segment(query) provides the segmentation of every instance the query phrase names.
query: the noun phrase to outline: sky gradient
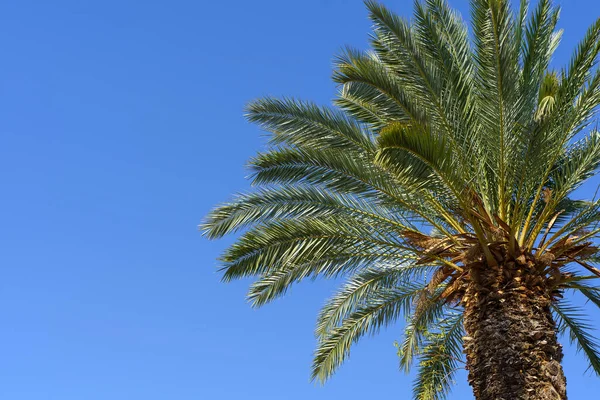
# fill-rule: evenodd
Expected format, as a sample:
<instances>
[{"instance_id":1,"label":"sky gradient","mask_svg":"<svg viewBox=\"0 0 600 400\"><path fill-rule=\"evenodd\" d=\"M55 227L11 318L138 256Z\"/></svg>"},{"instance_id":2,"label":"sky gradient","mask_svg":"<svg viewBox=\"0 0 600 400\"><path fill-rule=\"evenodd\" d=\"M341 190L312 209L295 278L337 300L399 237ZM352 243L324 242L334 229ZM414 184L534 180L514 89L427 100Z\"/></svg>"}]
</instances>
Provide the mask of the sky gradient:
<instances>
[{"instance_id":1,"label":"sky gradient","mask_svg":"<svg viewBox=\"0 0 600 400\"><path fill-rule=\"evenodd\" d=\"M333 282L308 283L295 287L289 296L259 310L252 310L243 298L249 281L221 284L216 259L233 238L212 242L202 238L196 227L213 205L231 198L232 193L249 190L244 163L266 144L261 131L243 120L243 106L250 100L264 95L291 96L329 105L337 89L330 79L333 59L345 45L366 49L370 23L360 0L252 1L66 1L4 1L0 6L0 41L3 57L0 79L0 174L3 194L0 198L0 319L0 398L14 400L144 400L175 399L272 400L410 398L411 377L401 374L392 342L400 338L401 324L355 346L351 358L324 388L308 381L314 341L313 330L317 311L334 289ZM564 0L560 27L566 29L553 65L563 66L586 29L600 14L598 0ZM600 393L600 380L585 371L585 363L564 341L567 353L565 363L570 399L589 399ZM388 0L384 3L406 17L412 12L412 0ZM470 392L462 373L452 399L470 399ZM449 0L468 19L468 1ZM593 188L580 191L583 198L591 198Z\"/></svg>"}]
</instances>

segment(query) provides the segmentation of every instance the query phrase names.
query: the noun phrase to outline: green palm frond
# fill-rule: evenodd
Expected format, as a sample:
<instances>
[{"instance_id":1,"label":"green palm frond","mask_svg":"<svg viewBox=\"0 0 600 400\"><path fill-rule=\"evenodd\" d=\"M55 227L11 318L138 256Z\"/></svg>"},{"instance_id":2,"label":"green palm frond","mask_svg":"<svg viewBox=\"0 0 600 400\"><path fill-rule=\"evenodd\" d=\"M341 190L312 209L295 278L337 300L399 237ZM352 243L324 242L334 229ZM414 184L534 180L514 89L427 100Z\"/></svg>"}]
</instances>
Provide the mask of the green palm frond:
<instances>
[{"instance_id":1,"label":"green palm frond","mask_svg":"<svg viewBox=\"0 0 600 400\"><path fill-rule=\"evenodd\" d=\"M329 149L317 150L290 148L276 149L260 154L249 162L252 173L251 179L255 185L279 184L292 185L301 184L322 185L339 192L367 195L376 192L387 195L393 198L400 195L399 189L393 186L380 169L376 167L366 160L350 156L346 153Z\"/></svg>"},{"instance_id":2,"label":"green palm frond","mask_svg":"<svg viewBox=\"0 0 600 400\"><path fill-rule=\"evenodd\" d=\"M464 333L463 324L463 317L461 313L454 313L447 316L436 324L437 328L435 332L428 332L419 357L418 373L413 386L413 398L417 400L442 400L447 398L453 383L453 379L463 361L462 346Z\"/></svg>"},{"instance_id":3,"label":"green palm frond","mask_svg":"<svg viewBox=\"0 0 600 400\"><path fill-rule=\"evenodd\" d=\"M542 0L538 4L529 21L525 29L524 42L521 47L523 64L522 81L524 95L523 108L523 117L530 119L538 104L539 89L547 75L547 70L549 66L550 60L560 41L561 31L555 32L556 24L558 19L559 9L552 7L552 2L549 0ZM547 96L541 96L542 100Z\"/></svg>"},{"instance_id":4,"label":"green palm frond","mask_svg":"<svg viewBox=\"0 0 600 400\"><path fill-rule=\"evenodd\" d=\"M451 78L443 80L444 89L449 90L452 95L448 99L462 107L464 113L473 103L469 101L468 96L474 89L472 80L474 72L474 67L471 56L471 48L468 37L468 33L460 15L450 8L446 0L427 0L424 6L420 3L416 4L415 13L416 29L418 33L417 39L421 47L426 50L429 62L437 63L444 76Z\"/></svg>"},{"instance_id":5,"label":"green palm frond","mask_svg":"<svg viewBox=\"0 0 600 400\"><path fill-rule=\"evenodd\" d=\"M556 201L560 200L569 193L578 188L580 184L592 176L595 172L600 164L600 133L597 131L592 131L585 137L567 148L563 157L559 159L551 174L555 196L561 196Z\"/></svg>"},{"instance_id":6,"label":"green palm frond","mask_svg":"<svg viewBox=\"0 0 600 400\"><path fill-rule=\"evenodd\" d=\"M433 293L424 293L419 297L417 302L414 304L412 312L407 317L407 323L405 327L402 343L398 345L398 353L400 360L400 366L406 372L410 371L415 358L418 357L422 349L425 336L434 323L442 318L446 309L446 304L439 296L442 290L438 290Z\"/></svg>"},{"instance_id":7,"label":"green palm frond","mask_svg":"<svg viewBox=\"0 0 600 400\"><path fill-rule=\"evenodd\" d=\"M354 219L337 216L324 219L302 219L275 221L260 225L242 235L239 240L226 251L222 258L224 273L224 280L260 274L274 270L282 263L293 265L311 261L316 261L324 257L351 251L361 253L386 252L395 252L399 260L403 260L402 253L409 257L414 257L410 247L402 243L398 237L387 231L381 230L375 226L359 224Z\"/></svg>"},{"instance_id":8,"label":"green palm frond","mask_svg":"<svg viewBox=\"0 0 600 400\"><path fill-rule=\"evenodd\" d=\"M596 287L584 286L578 289L587 299L588 301L592 302L595 306L600 307L600 287Z\"/></svg>"},{"instance_id":9,"label":"green palm frond","mask_svg":"<svg viewBox=\"0 0 600 400\"><path fill-rule=\"evenodd\" d=\"M439 137L428 131L420 131L402 124L390 124L380 132L378 140L379 151L375 159L375 163L392 172L400 179L410 180L407 185L419 189L429 186L428 188L439 192L441 186L454 193L458 192L458 185L465 184L463 180L456 176L456 157L449 151L447 142L444 137Z\"/></svg>"},{"instance_id":10,"label":"green palm frond","mask_svg":"<svg viewBox=\"0 0 600 400\"><path fill-rule=\"evenodd\" d=\"M429 1L429 10L417 2L415 8L415 27L411 28L408 22L396 16L383 6L373 2L366 2L376 29L372 43L378 57L400 80L404 88L422 100L417 104L429 118L426 123L413 121L413 129L427 131L425 126L445 134L447 146L456 153L469 151L468 128L473 120L469 117L473 109L473 103L468 101L468 97L472 90L471 66L465 30L459 27L457 19L443 1ZM464 158L454 157L463 170L467 168L462 162Z\"/></svg>"},{"instance_id":11,"label":"green palm frond","mask_svg":"<svg viewBox=\"0 0 600 400\"><path fill-rule=\"evenodd\" d=\"M331 255L294 263L287 262L278 264L267 272L263 273L250 287L248 294L248 299L253 306L259 307L283 295L290 289L292 285L301 281L306 278L315 278L319 276L325 278L334 278L340 275L347 274L366 266L381 263L394 263L404 259L410 259L411 255L400 251L377 252L373 251L363 253L348 251ZM423 266L416 266L415 269L423 269Z\"/></svg>"},{"instance_id":12,"label":"green palm frond","mask_svg":"<svg viewBox=\"0 0 600 400\"><path fill-rule=\"evenodd\" d=\"M488 184L498 188L493 211L503 219L507 217L511 193L509 186L516 171L510 169L510 164L517 158L520 142L519 126L517 123L521 100L519 92L519 74L516 48L519 44L515 42L514 31L514 24L508 1L472 0L472 15L475 37L476 84L480 107L478 109L484 127L480 132L484 140L496 149L490 156L490 164L496 170Z\"/></svg>"},{"instance_id":13,"label":"green palm frond","mask_svg":"<svg viewBox=\"0 0 600 400\"><path fill-rule=\"evenodd\" d=\"M600 82L598 71L590 82L591 70L597 61L600 53L600 18L590 28L577 48L568 68L562 71L560 84L556 96L554 111L543 127L544 132L539 141L543 150L540 154L545 161L537 163L545 169L538 181L533 203L530 208L525 223L523 234L527 233L535 208L536 202L540 200L543 190L548 184L549 178L555 164L564 152L564 148L577 133L586 126L586 122L594 115L600 102L600 97L598 93ZM539 215L530 236L533 237L542 229L542 225L548 220L556 204L554 201L550 201L551 206Z\"/></svg>"},{"instance_id":14,"label":"green palm frond","mask_svg":"<svg viewBox=\"0 0 600 400\"><path fill-rule=\"evenodd\" d=\"M419 278L425 272L433 269L434 267L426 265L418 265L413 263L401 264L400 265L381 262L379 264L367 268L350 277L340 290L330 299L327 302L319 314L316 332L317 337L326 337L332 329L339 325L360 306L368 302L370 297L377 293L380 289L390 289L412 279Z\"/></svg>"},{"instance_id":15,"label":"green palm frond","mask_svg":"<svg viewBox=\"0 0 600 400\"><path fill-rule=\"evenodd\" d=\"M579 350L585 355L589 363L589 368L593 370L597 375L600 375L600 344L597 342L595 334L591 332L593 328L590 324L590 321L586 319L586 312L579 307L574 306L563 300L553 304L552 308L558 321L558 331L563 333L568 331L570 342L575 344Z\"/></svg>"},{"instance_id":16,"label":"green palm frond","mask_svg":"<svg viewBox=\"0 0 600 400\"><path fill-rule=\"evenodd\" d=\"M408 121L409 119L404 110L394 100L387 96L382 96L382 92L377 88L367 83L361 82L349 82L341 86L338 98L334 99L334 104L341 109L354 116L357 120L370 125L375 132L387 125L388 121Z\"/></svg>"},{"instance_id":17,"label":"green palm frond","mask_svg":"<svg viewBox=\"0 0 600 400\"><path fill-rule=\"evenodd\" d=\"M390 12L387 8L374 1L366 1L365 3L370 12L370 17L374 24L375 33L373 39L373 47L380 60L387 65L410 91L421 98L425 97L430 101L422 103L420 107L427 107L430 114L443 119L444 110L440 106L440 97L442 85L441 77L435 65L427 61L424 50L417 42L415 32L407 21Z\"/></svg>"},{"instance_id":18,"label":"green palm frond","mask_svg":"<svg viewBox=\"0 0 600 400\"><path fill-rule=\"evenodd\" d=\"M413 300L426 288L426 284L405 282L400 286L393 288L379 290L371 296L362 304L358 306L348 315L344 318L341 324L328 331L326 335L320 338L315 354L312 371L312 378L324 382L350 354L350 347L364 335L377 333L380 329L396 321L403 313L407 313Z\"/></svg>"},{"instance_id":19,"label":"green palm frond","mask_svg":"<svg viewBox=\"0 0 600 400\"><path fill-rule=\"evenodd\" d=\"M336 69L333 76L335 82L343 85L358 84L369 87L378 93L379 98L383 98L386 104L395 103L394 108L387 106L388 112L397 117L389 120L407 120L417 124L424 124L428 119L427 111L418 103L418 97L404 86L404 80L392 73L389 66L381 62L375 54L365 54L348 48L344 53L338 56L336 64ZM364 101L373 104L373 100L368 97L362 97Z\"/></svg>"},{"instance_id":20,"label":"green palm frond","mask_svg":"<svg viewBox=\"0 0 600 400\"><path fill-rule=\"evenodd\" d=\"M338 215L344 215L372 225L382 224L387 229L399 231L409 229L397 215L383 204L372 201L368 202L361 198L321 188L306 186L266 188L247 194L238 196L232 203L223 205L213 211L209 216L205 224L207 237L217 238L252 224L275 220L294 219L326 218Z\"/></svg>"},{"instance_id":21,"label":"green palm frond","mask_svg":"<svg viewBox=\"0 0 600 400\"><path fill-rule=\"evenodd\" d=\"M273 133L272 142L276 144L285 143L311 148L334 148L349 151L359 151L364 152L374 151L374 146L368 134L352 119L334 109L319 107L312 103L297 101L290 99L281 100L270 98L263 98L248 105L247 114L249 121L257 123L265 129Z\"/></svg>"},{"instance_id":22,"label":"green palm frond","mask_svg":"<svg viewBox=\"0 0 600 400\"><path fill-rule=\"evenodd\" d=\"M591 71L598 58L600 51L600 17L588 30L585 36L578 46L569 64L567 69L563 70L559 96L562 107L572 107L572 104L582 92L586 81L590 78ZM569 127L574 129L574 126Z\"/></svg>"}]
</instances>

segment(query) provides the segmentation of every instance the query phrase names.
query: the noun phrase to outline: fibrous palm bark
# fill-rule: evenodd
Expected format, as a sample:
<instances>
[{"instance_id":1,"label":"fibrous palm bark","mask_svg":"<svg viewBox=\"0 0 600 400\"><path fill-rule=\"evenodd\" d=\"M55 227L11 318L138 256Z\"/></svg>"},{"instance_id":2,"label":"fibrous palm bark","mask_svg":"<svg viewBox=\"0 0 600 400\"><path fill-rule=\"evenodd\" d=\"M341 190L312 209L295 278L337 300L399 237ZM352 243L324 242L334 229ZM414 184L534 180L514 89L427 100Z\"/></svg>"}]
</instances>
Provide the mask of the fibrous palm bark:
<instances>
[{"instance_id":1,"label":"fibrous palm bark","mask_svg":"<svg viewBox=\"0 0 600 400\"><path fill-rule=\"evenodd\" d=\"M557 328L551 313L551 294L547 290L535 267L517 261L501 264L493 268L473 267L479 270L474 281L469 283L465 293L465 329L468 335L465 339L464 345L469 373L469 382L477 399L492 400L528 399L533 400L566 399L566 382L561 364L562 358L562 349L557 339Z\"/></svg>"}]
</instances>

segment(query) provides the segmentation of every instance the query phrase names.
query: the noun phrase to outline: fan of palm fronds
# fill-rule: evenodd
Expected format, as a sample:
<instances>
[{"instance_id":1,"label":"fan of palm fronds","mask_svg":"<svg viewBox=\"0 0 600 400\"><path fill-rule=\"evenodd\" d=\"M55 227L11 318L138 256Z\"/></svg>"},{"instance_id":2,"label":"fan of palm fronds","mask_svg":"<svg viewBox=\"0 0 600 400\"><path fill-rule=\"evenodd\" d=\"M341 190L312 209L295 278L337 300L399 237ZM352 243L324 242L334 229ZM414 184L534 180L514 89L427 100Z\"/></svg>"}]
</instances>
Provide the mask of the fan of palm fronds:
<instances>
[{"instance_id":1,"label":"fan of palm fronds","mask_svg":"<svg viewBox=\"0 0 600 400\"><path fill-rule=\"evenodd\" d=\"M600 374L599 349L580 311L561 299L566 291L577 291L600 306L599 288L590 284L600 273L594 266L595 238L600 229L600 200L578 201L568 196L595 172L600 162L600 134L590 127L600 100L600 73L594 69L600 50L600 19L590 28L564 70L550 71L550 60L562 34L556 30L558 11L549 0L541 0L531 13L525 0L516 15L511 12L508 0L472 0L472 40L461 17L442 0L416 2L412 22L399 17L374 1L366 1L374 27L369 52L348 49L338 57L333 78L341 87L332 109L293 99L264 98L251 103L247 109L248 119L270 132L270 148L250 161L252 184L261 187L213 210L201 227L208 238L218 238L241 229L245 232L222 256L224 281L250 276L258 277L248 293L251 303L258 307L284 294L290 286L307 278L345 276L348 280L325 305L317 321L318 342L312 376L324 382L349 354L351 345L367 333L372 333L404 316L408 319L405 336L399 346L402 366L409 368L417 357L419 371L414 390L416 399L444 398L460 358L463 339L461 309L465 283L475 267L509 262L514 271L536 270L523 276L551 289L556 317L589 359L593 369Z\"/></svg>"}]
</instances>

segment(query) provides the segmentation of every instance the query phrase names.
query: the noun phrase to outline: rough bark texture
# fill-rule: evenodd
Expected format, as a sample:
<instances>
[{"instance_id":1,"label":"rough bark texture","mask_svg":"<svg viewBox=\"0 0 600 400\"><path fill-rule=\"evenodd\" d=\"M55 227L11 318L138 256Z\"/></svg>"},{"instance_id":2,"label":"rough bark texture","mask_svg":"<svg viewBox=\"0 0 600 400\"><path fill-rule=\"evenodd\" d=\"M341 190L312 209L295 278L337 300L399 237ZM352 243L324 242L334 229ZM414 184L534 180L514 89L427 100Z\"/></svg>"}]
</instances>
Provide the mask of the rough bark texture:
<instances>
[{"instance_id":1,"label":"rough bark texture","mask_svg":"<svg viewBox=\"0 0 600 400\"><path fill-rule=\"evenodd\" d=\"M465 339L465 350L470 382L477 400L511 400L515 399L538 400L566 400L566 380L560 363L563 357L561 345L557 342L556 327L550 311L551 297L545 290L541 279L525 267L512 262L496 267L474 268L463 301L465 308L465 328L468 335Z\"/></svg>"}]
</instances>

